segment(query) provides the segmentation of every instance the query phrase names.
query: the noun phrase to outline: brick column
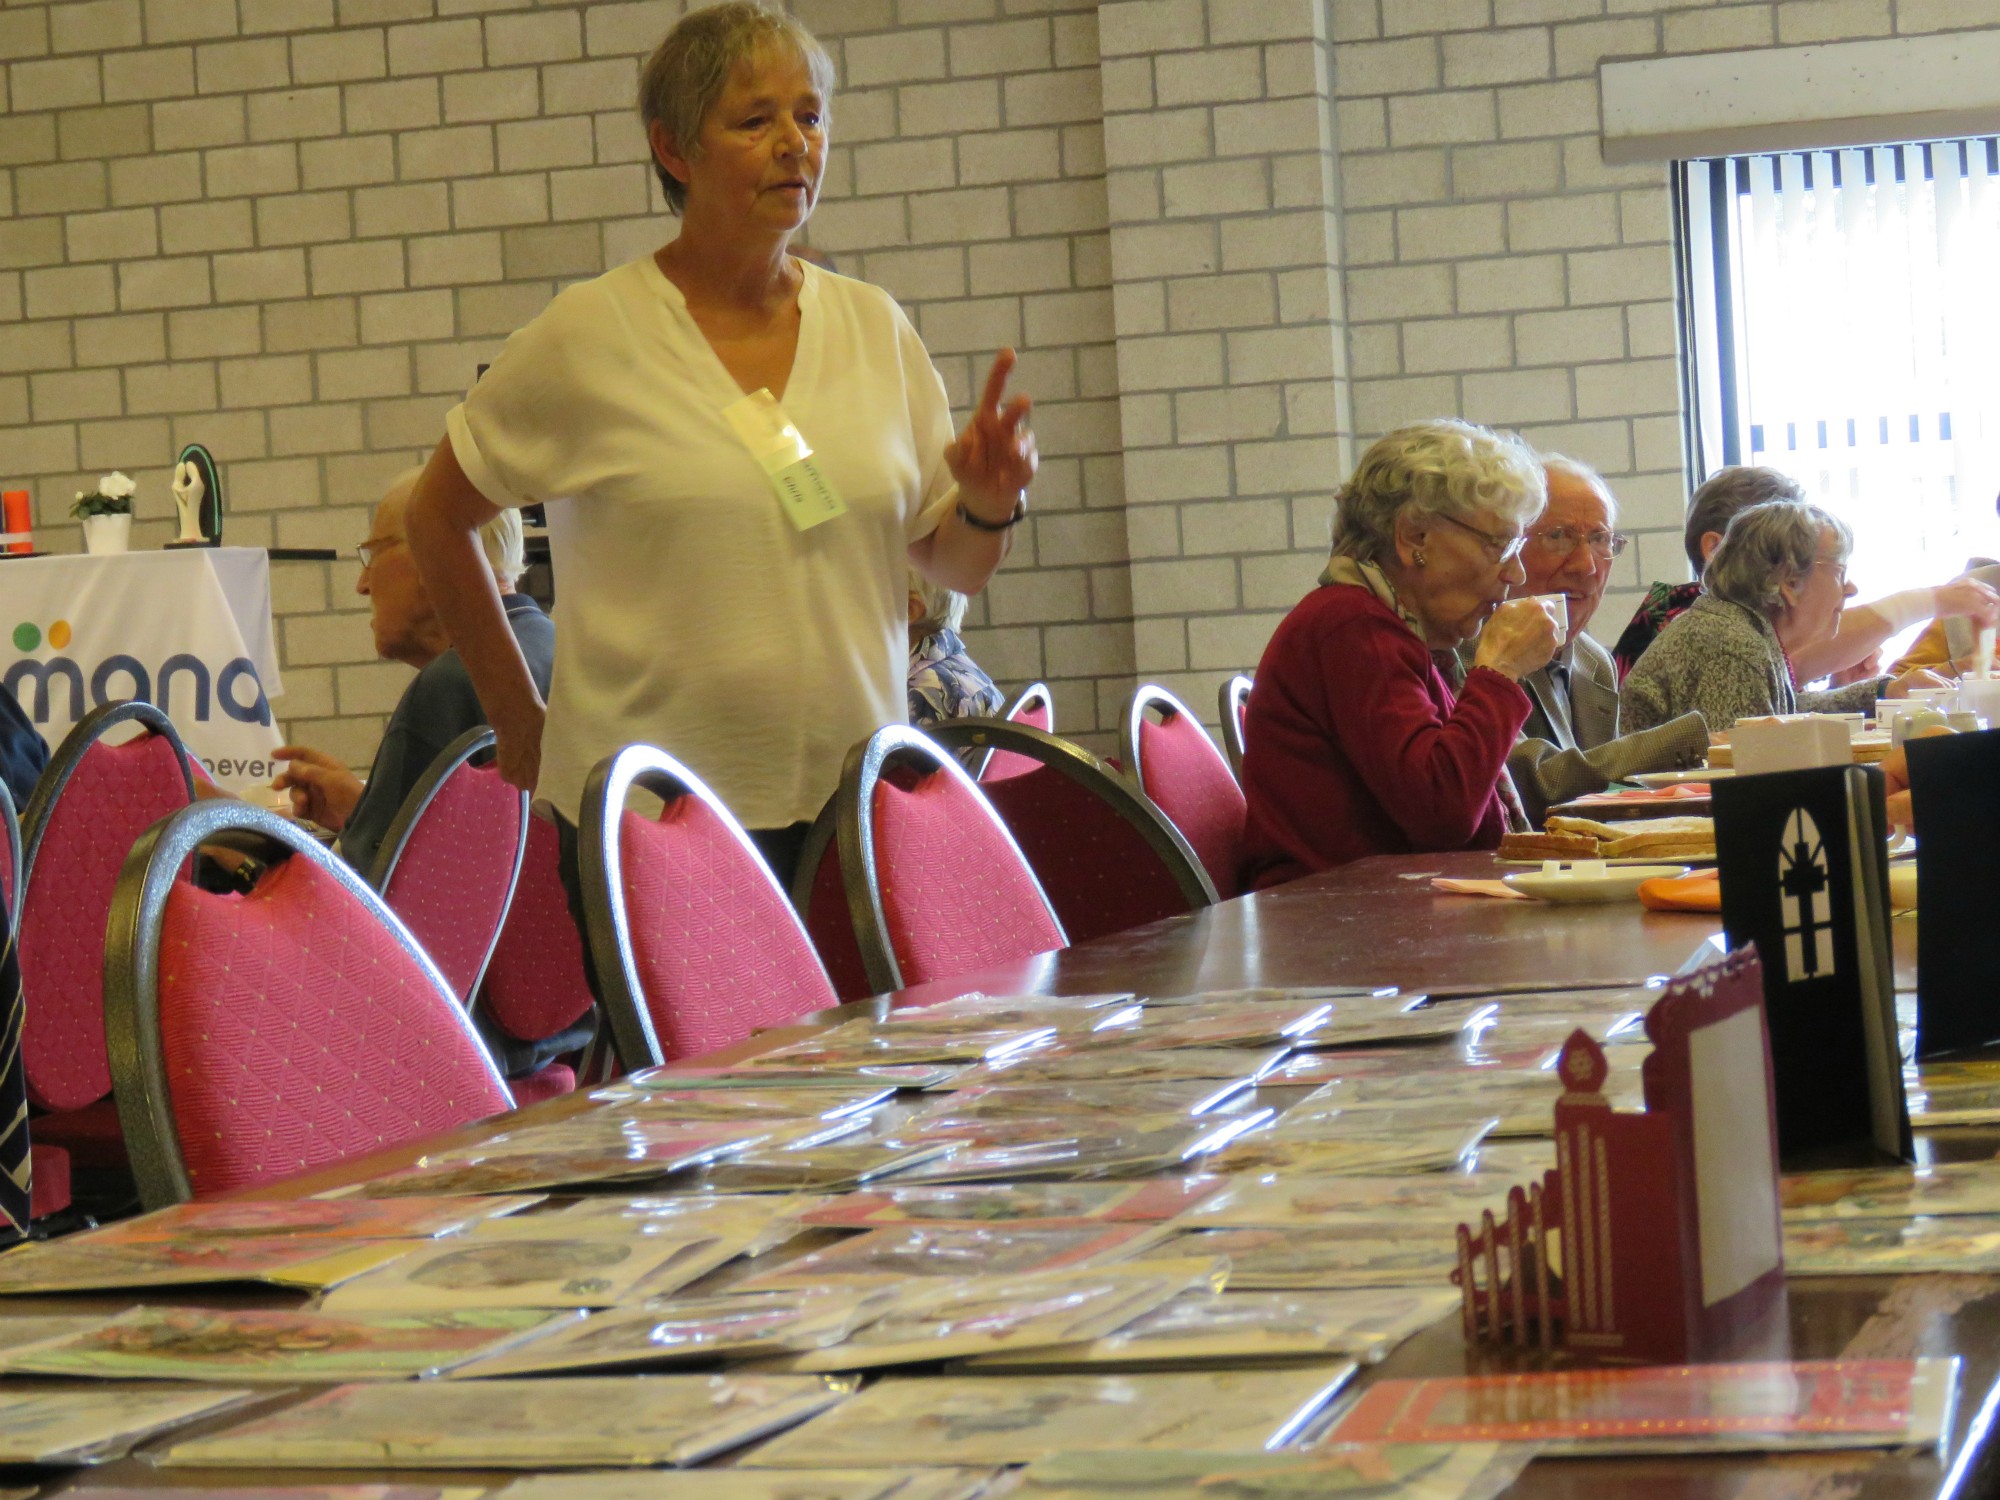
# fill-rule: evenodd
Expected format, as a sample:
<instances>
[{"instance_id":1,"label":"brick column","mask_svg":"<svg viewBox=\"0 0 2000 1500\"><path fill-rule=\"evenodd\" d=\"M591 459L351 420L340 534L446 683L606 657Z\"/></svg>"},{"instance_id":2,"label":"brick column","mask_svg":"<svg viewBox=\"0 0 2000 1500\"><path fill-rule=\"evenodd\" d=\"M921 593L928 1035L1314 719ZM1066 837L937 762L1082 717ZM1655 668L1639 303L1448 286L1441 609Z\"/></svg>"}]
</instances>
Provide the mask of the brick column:
<instances>
[{"instance_id":1,"label":"brick column","mask_svg":"<svg viewBox=\"0 0 2000 1500\"><path fill-rule=\"evenodd\" d=\"M1107 184L1137 673L1166 684L1211 718L1217 684L1233 672L1253 670L1275 622L1310 587L1327 550L1332 494L1349 465L1352 430L1341 284L1338 153L1330 83L1332 65L1324 0L1115 0L1100 7Z\"/></svg>"}]
</instances>

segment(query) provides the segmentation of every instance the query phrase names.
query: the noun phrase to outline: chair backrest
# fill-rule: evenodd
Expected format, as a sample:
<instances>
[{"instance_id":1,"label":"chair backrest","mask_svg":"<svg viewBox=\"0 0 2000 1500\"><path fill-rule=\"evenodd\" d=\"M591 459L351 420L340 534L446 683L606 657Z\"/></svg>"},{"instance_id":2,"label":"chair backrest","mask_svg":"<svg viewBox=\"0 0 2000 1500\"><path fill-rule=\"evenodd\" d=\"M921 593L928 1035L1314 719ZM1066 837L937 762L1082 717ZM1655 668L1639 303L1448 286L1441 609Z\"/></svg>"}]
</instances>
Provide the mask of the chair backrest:
<instances>
[{"instance_id":1,"label":"chair backrest","mask_svg":"<svg viewBox=\"0 0 2000 1500\"><path fill-rule=\"evenodd\" d=\"M260 809L231 801L208 801L164 818L138 838L123 866L105 940L105 1008L117 1107L140 1196L148 1209L246 1188L507 1111L513 1102L459 1002L408 929L345 864L302 830ZM222 833L260 835L275 856L248 894L206 892L176 877L197 849Z\"/></svg>"},{"instance_id":2,"label":"chair backrest","mask_svg":"<svg viewBox=\"0 0 2000 1500\"><path fill-rule=\"evenodd\" d=\"M526 842L530 794L505 783L493 767L472 764L496 742L490 727L470 730L444 749L408 794L383 837L367 880L419 941L463 1002L470 1004L492 956L516 886Z\"/></svg>"},{"instance_id":3,"label":"chair backrest","mask_svg":"<svg viewBox=\"0 0 2000 1500\"><path fill-rule=\"evenodd\" d=\"M509 907L485 975L479 1002L486 1016L512 1037L530 1042L552 1037L577 1022L594 1003L584 962L582 942L561 877L560 833L549 816L530 816L521 867Z\"/></svg>"},{"instance_id":4,"label":"chair backrest","mask_svg":"<svg viewBox=\"0 0 2000 1500\"><path fill-rule=\"evenodd\" d=\"M843 877L836 833L838 793L823 806L803 844L789 895L840 1001L869 997L877 992L861 954Z\"/></svg>"},{"instance_id":5,"label":"chair backrest","mask_svg":"<svg viewBox=\"0 0 2000 1500\"><path fill-rule=\"evenodd\" d=\"M1025 688L1006 709L1002 717L1007 722L1023 725L1053 735L1055 728L1052 694L1046 684L1038 681ZM1039 762L1015 756L1003 749L993 749L977 761L973 768L974 778L983 784L1033 772Z\"/></svg>"},{"instance_id":6,"label":"chair backrest","mask_svg":"<svg viewBox=\"0 0 2000 1500\"><path fill-rule=\"evenodd\" d=\"M856 936L871 984L877 992L897 989L1067 946L1068 938L1020 849L976 783L937 742L906 726L889 726L850 749L836 801L836 834L840 871Z\"/></svg>"},{"instance_id":7,"label":"chair backrest","mask_svg":"<svg viewBox=\"0 0 2000 1500\"><path fill-rule=\"evenodd\" d=\"M18 932L19 902L22 886L23 849L20 824L11 792L4 781L0 781L0 837L4 838L5 849L0 849L0 904L4 904L10 934Z\"/></svg>"},{"instance_id":8,"label":"chair backrest","mask_svg":"<svg viewBox=\"0 0 2000 1500\"><path fill-rule=\"evenodd\" d=\"M1170 692L1156 685L1144 684L1129 698L1120 728L1126 771L1150 800L1172 821L1196 852L1220 896L1226 899L1240 893L1241 852L1247 809L1244 795L1226 760L1196 716Z\"/></svg>"},{"instance_id":9,"label":"chair backrest","mask_svg":"<svg viewBox=\"0 0 2000 1500\"><path fill-rule=\"evenodd\" d=\"M686 767L653 746L637 743L598 763L586 781L579 832L579 865L591 952L622 1063L628 1070L697 1055L838 1002L805 930L768 865L732 814ZM662 799L662 810L654 819L626 809L628 794L635 786Z\"/></svg>"},{"instance_id":10,"label":"chair backrest","mask_svg":"<svg viewBox=\"0 0 2000 1500\"><path fill-rule=\"evenodd\" d=\"M1218 703L1222 740L1231 771L1240 781L1245 743L1245 721L1249 697L1253 687L1253 677L1238 673L1226 681L1219 690Z\"/></svg>"},{"instance_id":11,"label":"chair backrest","mask_svg":"<svg viewBox=\"0 0 2000 1500\"><path fill-rule=\"evenodd\" d=\"M1029 763L1032 769L979 787L1000 815L1032 868L1071 942L1080 942L1215 903L1217 894L1193 850L1170 822L1129 783L1080 746L1022 725L966 720L932 726L924 732L949 749L984 749Z\"/></svg>"},{"instance_id":12,"label":"chair backrest","mask_svg":"<svg viewBox=\"0 0 2000 1500\"><path fill-rule=\"evenodd\" d=\"M105 928L120 870L129 850L145 829L193 800L193 779L186 750L168 719L149 704L134 701L97 708L77 723L50 759L23 818L19 954L27 1014L23 1043L29 1101L44 1110L71 1110L93 1103L110 1092L112 1083L106 1051L103 972ZM146 731L121 745L104 744L104 734L129 723Z\"/></svg>"}]
</instances>

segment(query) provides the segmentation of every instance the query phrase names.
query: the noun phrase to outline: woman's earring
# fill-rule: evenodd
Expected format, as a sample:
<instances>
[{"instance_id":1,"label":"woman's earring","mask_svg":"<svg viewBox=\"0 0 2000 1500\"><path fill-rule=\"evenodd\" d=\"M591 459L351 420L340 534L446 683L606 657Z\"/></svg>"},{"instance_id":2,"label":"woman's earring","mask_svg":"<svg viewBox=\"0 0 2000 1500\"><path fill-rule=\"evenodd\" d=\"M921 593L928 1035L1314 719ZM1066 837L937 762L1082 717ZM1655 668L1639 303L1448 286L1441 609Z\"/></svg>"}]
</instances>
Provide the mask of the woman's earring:
<instances>
[{"instance_id":1,"label":"woman's earring","mask_svg":"<svg viewBox=\"0 0 2000 1500\"><path fill-rule=\"evenodd\" d=\"M1426 565L1426 558L1424 552L1420 549L1413 550L1413 558L1415 565L1421 568Z\"/></svg>"}]
</instances>

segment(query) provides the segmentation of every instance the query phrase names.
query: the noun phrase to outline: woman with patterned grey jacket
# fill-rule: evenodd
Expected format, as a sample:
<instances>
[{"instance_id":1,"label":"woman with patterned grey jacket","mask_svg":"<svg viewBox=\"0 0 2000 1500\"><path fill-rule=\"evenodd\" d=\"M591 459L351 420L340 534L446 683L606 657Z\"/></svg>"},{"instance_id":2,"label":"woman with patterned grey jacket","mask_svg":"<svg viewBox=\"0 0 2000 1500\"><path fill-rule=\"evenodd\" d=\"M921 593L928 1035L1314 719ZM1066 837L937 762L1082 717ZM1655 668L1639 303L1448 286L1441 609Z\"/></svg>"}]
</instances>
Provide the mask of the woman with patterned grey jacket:
<instances>
[{"instance_id":1,"label":"woman with patterned grey jacket","mask_svg":"<svg viewBox=\"0 0 2000 1500\"><path fill-rule=\"evenodd\" d=\"M1845 576L1853 537L1845 524L1829 512L1803 501L1773 501L1749 507L1733 519L1703 574L1704 592L1691 608L1671 622L1633 668L1621 688L1620 723L1635 732L1699 710L1712 731L1728 728L1737 718L1805 711L1868 712L1881 696L1903 696L1909 687L1937 681L1926 672L1902 679L1872 678L1831 692L1799 692L1791 664L1798 652L1827 640L1838 627L1844 601L1856 592Z\"/></svg>"}]
</instances>

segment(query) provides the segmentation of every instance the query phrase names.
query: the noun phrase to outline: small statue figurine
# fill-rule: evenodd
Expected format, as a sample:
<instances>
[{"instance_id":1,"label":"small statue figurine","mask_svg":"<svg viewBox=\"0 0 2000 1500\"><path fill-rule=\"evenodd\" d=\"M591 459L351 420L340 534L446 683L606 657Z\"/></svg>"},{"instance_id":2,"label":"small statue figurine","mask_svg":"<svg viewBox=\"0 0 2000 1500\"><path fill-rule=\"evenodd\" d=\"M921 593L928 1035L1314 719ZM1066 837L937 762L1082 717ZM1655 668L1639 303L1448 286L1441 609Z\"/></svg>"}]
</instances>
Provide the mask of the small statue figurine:
<instances>
[{"instance_id":1,"label":"small statue figurine","mask_svg":"<svg viewBox=\"0 0 2000 1500\"><path fill-rule=\"evenodd\" d=\"M216 546L220 544L222 505L220 476L212 456L203 445L194 442L183 449L174 468L173 492L179 519L179 534L169 547Z\"/></svg>"}]
</instances>

